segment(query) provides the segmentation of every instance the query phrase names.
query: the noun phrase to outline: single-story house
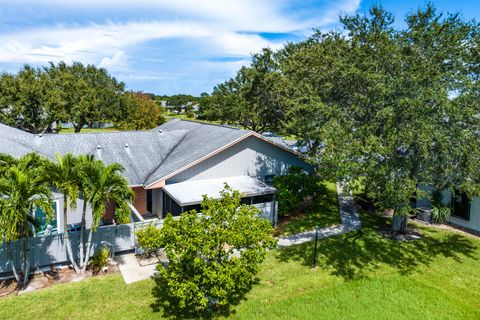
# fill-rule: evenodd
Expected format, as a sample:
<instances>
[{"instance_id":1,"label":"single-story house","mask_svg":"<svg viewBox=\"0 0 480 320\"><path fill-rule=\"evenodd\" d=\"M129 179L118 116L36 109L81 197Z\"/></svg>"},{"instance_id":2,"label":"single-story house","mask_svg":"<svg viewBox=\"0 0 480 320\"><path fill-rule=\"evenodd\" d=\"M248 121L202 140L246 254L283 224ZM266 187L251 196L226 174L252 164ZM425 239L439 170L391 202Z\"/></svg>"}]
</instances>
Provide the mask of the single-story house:
<instances>
[{"instance_id":1,"label":"single-story house","mask_svg":"<svg viewBox=\"0 0 480 320\"><path fill-rule=\"evenodd\" d=\"M473 231L475 233L480 234L480 197L469 198L466 193L455 190L453 192L449 190L445 190L441 192L441 201L443 205L450 207L451 213L449 219L449 223L453 225L469 231ZM431 205L426 198L421 198L416 201L416 207L422 211L428 211L431 209ZM420 188L426 191L433 191L434 188L424 186ZM428 215L426 219L429 219Z\"/></svg>"},{"instance_id":2,"label":"single-story house","mask_svg":"<svg viewBox=\"0 0 480 320\"><path fill-rule=\"evenodd\" d=\"M225 183L245 194L243 202L254 205L261 209L262 215L276 223L277 215L277 205L275 199L275 189L271 186L274 176L285 174L290 166L298 166L309 172L314 169L302 159L302 155L286 145L254 132L225 126L175 119L149 131L131 131L69 134L32 134L0 124L0 152L18 156L32 152L36 152L55 161L55 153L90 154L108 164L117 162L125 167L124 174L135 194L134 200L131 206L133 219L143 220L148 218L163 219L168 212L175 216L185 211L199 208L203 195L217 198ZM56 219L48 226L44 223L41 231L63 233L63 200L61 194L55 194L55 201L52 205L57 213ZM83 201L79 199L76 211L69 218L68 224L72 230L78 229ZM107 224L114 218L115 205L110 203L103 221ZM37 218L45 220L41 210L36 210ZM91 225L91 215L89 211L87 219L87 226Z\"/></svg>"}]
</instances>

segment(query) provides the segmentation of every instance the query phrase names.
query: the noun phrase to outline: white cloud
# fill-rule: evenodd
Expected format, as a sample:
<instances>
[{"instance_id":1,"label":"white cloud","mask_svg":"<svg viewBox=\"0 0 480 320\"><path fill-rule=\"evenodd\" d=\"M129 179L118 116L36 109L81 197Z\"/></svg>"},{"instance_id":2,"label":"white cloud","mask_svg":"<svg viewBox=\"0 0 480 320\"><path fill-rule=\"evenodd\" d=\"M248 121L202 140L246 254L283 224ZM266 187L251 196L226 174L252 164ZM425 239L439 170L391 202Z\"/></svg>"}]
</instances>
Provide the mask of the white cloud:
<instances>
[{"instance_id":1,"label":"white cloud","mask_svg":"<svg viewBox=\"0 0 480 320\"><path fill-rule=\"evenodd\" d=\"M244 31L250 31L263 30L267 32L285 32L301 27L301 23L292 20L282 10L283 6L292 1L280 0L201 0L138 0L134 1L104 0L72 0L68 1L62 0L18 0L14 3L29 6L35 5L45 7L63 8L77 10L139 10L146 9L150 11L155 10L166 13L173 17L188 17L193 19L220 23L224 26L226 26Z\"/></svg>"},{"instance_id":2,"label":"white cloud","mask_svg":"<svg viewBox=\"0 0 480 320\"><path fill-rule=\"evenodd\" d=\"M51 61L56 61L92 63L105 68L117 75L128 79L149 81L178 79L183 78L193 82L195 77L204 77L209 74L216 78L229 76L242 65L248 64L250 55L266 46L276 49L282 46L282 41L268 40L259 33L293 33L301 35L310 34L312 27L321 27L336 22L339 14L354 12L359 6L361 0L344 0L338 1L324 0L304 6L303 0L140 0L132 1L110 0L18 0L14 2L0 0L0 8L4 5L19 13L41 11L40 17L48 16L51 11L56 11L51 21L40 19L40 23L30 23L20 30L14 24L0 31L0 67L26 63L41 64ZM160 74L158 69L147 72L146 63L157 68L169 69ZM223 57L238 57L236 61L212 61ZM183 52L175 51L175 46L181 42ZM63 12L69 13L69 19L63 19ZM144 66L144 70L137 70L140 65ZM21 16L22 22L29 18ZM177 65L171 64L174 59Z\"/></svg>"},{"instance_id":3,"label":"white cloud","mask_svg":"<svg viewBox=\"0 0 480 320\"><path fill-rule=\"evenodd\" d=\"M113 71L124 70L128 68L128 56L122 51L118 51L111 57L104 57L98 65L99 67L108 69L109 70Z\"/></svg>"},{"instance_id":4,"label":"white cloud","mask_svg":"<svg viewBox=\"0 0 480 320\"><path fill-rule=\"evenodd\" d=\"M147 41L170 38L195 39L201 39L206 47L211 47L216 54L241 55L246 55L259 50L265 46L274 46L276 43L270 42L255 34L245 34L227 30L218 29L211 25L200 23L160 22L155 21L151 22L131 22L123 24L93 24L88 26L72 27L61 26L29 30L12 34L0 35L0 61L17 62L47 62L53 60L64 60L68 62L75 60L80 60L84 62L93 63L100 58L113 55L121 51L125 51L130 47Z\"/></svg>"}]
</instances>

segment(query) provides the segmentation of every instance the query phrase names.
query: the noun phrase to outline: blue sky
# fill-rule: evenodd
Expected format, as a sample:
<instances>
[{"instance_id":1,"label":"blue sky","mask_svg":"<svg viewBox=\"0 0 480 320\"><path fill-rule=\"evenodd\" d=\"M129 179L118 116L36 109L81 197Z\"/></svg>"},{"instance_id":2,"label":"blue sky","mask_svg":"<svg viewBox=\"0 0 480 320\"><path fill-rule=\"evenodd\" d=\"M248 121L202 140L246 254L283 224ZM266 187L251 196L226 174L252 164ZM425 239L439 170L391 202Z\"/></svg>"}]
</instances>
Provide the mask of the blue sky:
<instances>
[{"instance_id":1,"label":"blue sky","mask_svg":"<svg viewBox=\"0 0 480 320\"><path fill-rule=\"evenodd\" d=\"M203 92L211 92L214 85L234 75L238 68L249 63L250 54L258 51L263 47L279 48L287 41L297 41L309 35L314 27L326 30L338 27L338 14L365 13L373 3L380 4L395 14L398 26L402 26L402 21L405 14L423 5L425 1L295 0L169 0L137 0L133 1L111 0L24 0L8 1L0 0L0 71L16 72L23 64L43 65L51 61L79 61L107 68L111 74L127 84L129 89L168 95L182 93L197 95ZM457 0L453 1L433 1L440 11L459 12L468 20L480 16L480 1Z\"/></svg>"}]
</instances>

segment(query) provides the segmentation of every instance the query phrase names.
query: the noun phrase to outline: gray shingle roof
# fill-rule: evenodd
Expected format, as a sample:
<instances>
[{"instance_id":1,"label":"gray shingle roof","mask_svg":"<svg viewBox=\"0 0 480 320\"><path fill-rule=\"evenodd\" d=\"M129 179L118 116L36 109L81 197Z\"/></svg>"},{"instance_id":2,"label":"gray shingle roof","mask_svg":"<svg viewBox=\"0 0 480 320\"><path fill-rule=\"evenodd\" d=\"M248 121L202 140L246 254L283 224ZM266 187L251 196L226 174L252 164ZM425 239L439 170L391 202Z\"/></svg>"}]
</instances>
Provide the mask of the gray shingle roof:
<instances>
[{"instance_id":1,"label":"gray shingle roof","mask_svg":"<svg viewBox=\"0 0 480 320\"><path fill-rule=\"evenodd\" d=\"M91 154L108 164L117 162L122 164L125 168L125 174L131 185L142 185L145 180L158 166L177 145L188 131L182 130L169 131L171 132L148 131L144 132L136 131L73 134L63 135L51 134L40 136L36 135L33 140L33 147L40 153L50 158L54 158L57 151L61 154L70 153L75 155L86 154Z\"/></svg>"},{"instance_id":2,"label":"gray shingle roof","mask_svg":"<svg viewBox=\"0 0 480 320\"><path fill-rule=\"evenodd\" d=\"M120 163L126 168L125 175L131 185L149 185L156 182L191 163L251 133L250 131L231 128L222 126L175 119L150 131L126 131L120 132L86 133L62 135L54 134L34 135L0 124L0 152L8 153L16 156L20 156L30 152L37 152L49 158L54 159L56 153L91 154L108 164L116 162Z\"/></svg>"},{"instance_id":3,"label":"gray shingle roof","mask_svg":"<svg viewBox=\"0 0 480 320\"><path fill-rule=\"evenodd\" d=\"M34 152L30 145L30 142L32 135L26 132L1 124L0 125L0 153L7 153L17 157L24 155L30 152Z\"/></svg>"},{"instance_id":4,"label":"gray shingle roof","mask_svg":"<svg viewBox=\"0 0 480 320\"><path fill-rule=\"evenodd\" d=\"M244 136L251 134L251 131L244 130L222 126L191 121L183 121L178 119L174 119L154 129L155 130L161 130L167 132L178 130L187 130L188 132L180 143L167 157L145 182L146 187L147 186L160 180L166 176L203 157L235 141Z\"/></svg>"}]
</instances>

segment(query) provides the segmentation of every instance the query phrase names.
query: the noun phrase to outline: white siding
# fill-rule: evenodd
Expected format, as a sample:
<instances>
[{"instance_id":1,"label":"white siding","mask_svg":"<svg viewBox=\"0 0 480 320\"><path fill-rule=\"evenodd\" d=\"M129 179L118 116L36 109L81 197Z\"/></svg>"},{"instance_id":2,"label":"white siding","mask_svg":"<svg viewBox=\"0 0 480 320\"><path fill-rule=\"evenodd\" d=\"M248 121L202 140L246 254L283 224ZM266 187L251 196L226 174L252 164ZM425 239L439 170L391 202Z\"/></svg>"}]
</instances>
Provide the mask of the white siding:
<instances>
[{"instance_id":1,"label":"white siding","mask_svg":"<svg viewBox=\"0 0 480 320\"><path fill-rule=\"evenodd\" d=\"M470 217L469 221L465 220L464 219L452 216L450 218L450 222L473 230L480 231L480 197L474 197L470 205Z\"/></svg>"},{"instance_id":2,"label":"white siding","mask_svg":"<svg viewBox=\"0 0 480 320\"><path fill-rule=\"evenodd\" d=\"M186 170L167 180L167 184L182 182L188 180L197 180L239 176L245 175L259 178L261 181L265 175L280 175L285 174L290 166L299 166L308 171L312 170L311 166L295 155L287 151L254 137L250 137L210 158Z\"/></svg>"},{"instance_id":3,"label":"white siding","mask_svg":"<svg viewBox=\"0 0 480 320\"><path fill-rule=\"evenodd\" d=\"M162 190L160 189L152 189L152 213L156 215L157 217L161 218L162 216Z\"/></svg>"},{"instance_id":4,"label":"white siding","mask_svg":"<svg viewBox=\"0 0 480 320\"><path fill-rule=\"evenodd\" d=\"M474 230L480 231L480 197L474 197L470 205L470 218L468 221L458 217L452 216L449 219L450 222L457 225ZM442 203L445 205L450 205L452 195L449 190L445 190L441 192L442 196ZM422 199L418 199L417 203L417 207L430 207L429 201L424 198ZM434 189L434 188L426 186L420 186L420 189L430 191Z\"/></svg>"}]
</instances>

